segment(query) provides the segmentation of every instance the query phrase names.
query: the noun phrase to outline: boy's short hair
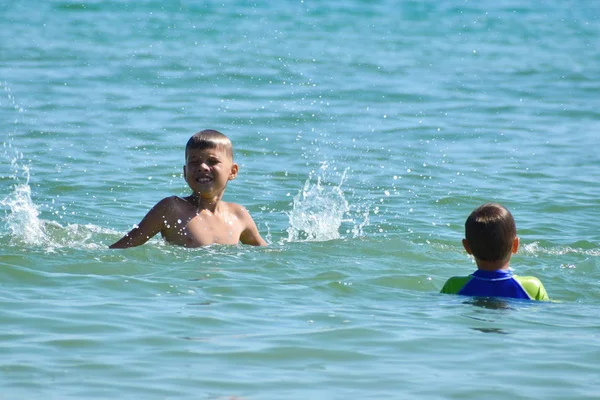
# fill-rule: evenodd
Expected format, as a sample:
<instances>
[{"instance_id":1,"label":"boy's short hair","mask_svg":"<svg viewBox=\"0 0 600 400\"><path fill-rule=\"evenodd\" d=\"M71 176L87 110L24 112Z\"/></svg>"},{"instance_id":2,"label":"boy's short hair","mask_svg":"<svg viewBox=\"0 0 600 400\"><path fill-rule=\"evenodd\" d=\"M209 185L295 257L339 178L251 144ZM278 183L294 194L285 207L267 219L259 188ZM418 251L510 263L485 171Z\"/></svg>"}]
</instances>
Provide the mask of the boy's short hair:
<instances>
[{"instance_id":1,"label":"boy's short hair","mask_svg":"<svg viewBox=\"0 0 600 400\"><path fill-rule=\"evenodd\" d=\"M188 141L185 150L185 156L187 160L188 151L192 149L209 149L220 148L224 150L229 157L233 160L233 147L229 138L221 132L215 130L207 129L194 134Z\"/></svg>"},{"instance_id":2,"label":"boy's short hair","mask_svg":"<svg viewBox=\"0 0 600 400\"><path fill-rule=\"evenodd\" d=\"M499 204L495 203L486 203L473 211L467 219L465 223L465 237L470 248L475 258L487 261L500 261L510 258L512 251L513 242L517 235L516 226L513 216L506 208Z\"/></svg>"}]
</instances>

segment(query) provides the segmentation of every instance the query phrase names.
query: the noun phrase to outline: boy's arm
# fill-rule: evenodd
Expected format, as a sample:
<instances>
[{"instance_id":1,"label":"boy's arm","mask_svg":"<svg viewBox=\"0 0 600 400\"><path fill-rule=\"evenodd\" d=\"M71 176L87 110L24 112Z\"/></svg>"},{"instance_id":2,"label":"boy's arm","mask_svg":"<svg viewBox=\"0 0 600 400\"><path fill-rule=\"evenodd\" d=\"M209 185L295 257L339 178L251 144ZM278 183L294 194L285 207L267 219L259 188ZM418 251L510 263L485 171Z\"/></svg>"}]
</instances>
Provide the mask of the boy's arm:
<instances>
[{"instance_id":1,"label":"boy's arm","mask_svg":"<svg viewBox=\"0 0 600 400\"><path fill-rule=\"evenodd\" d=\"M158 203L151 209L137 226L136 226L124 236L116 242L110 245L109 248L114 249L120 249L138 246L145 243L164 228L165 215L168 208L169 198L165 198Z\"/></svg>"},{"instance_id":2,"label":"boy's arm","mask_svg":"<svg viewBox=\"0 0 600 400\"><path fill-rule=\"evenodd\" d=\"M546 301L550 301L549 297L542 283L538 278L531 276L522 277L520 276L514 276L517 280L530 296L533 300Z\"/></svg>"},{"instance_id":3,"label":"boy's arm","mask_svg":"<svg viewBox=\"0 0 600 400\"><path fill-rule=\"evenodd\" d=\"M538 293L538 297L537 299L541 301L550 301L550 299L542 283L540 281L540 289Z\"/></svg>"},{"instance_id":4,"label":"boy's arm","mask_svg":"<svg viewBox=\"0 0 600 400\"><path fill-rule=\"evenodd\" d=\"M452 277L447 280L440 292L446 294L458 294L463 287L469 282L471 278L469 275L465 277Z\"/></svg>"},{"instance_id":5,"label":"boy's arm","mask_svg":"<svg viewBox=\"0 0 600 400\"><path fill-rule=\"evenodd\" d=\"M532 300L546 301L550 301L548 294L542 283L539 279L534 276L516 276L515 274L515 279L520 283L523 288L527 293Z\"/></svg>"},{"instance_id":6,"label":"boy's arm","mask_svg":"<svg viewBox=\"0 0 600 400\"><path fill-rule=\"evenodd\" d=\"M240 236L240 241L245 244L256 246L267 246L267 242L262 238L254 221L247 210L243 207L240 207L240 217L243 222L245 227Z\"/></svg>"}]
</instances>

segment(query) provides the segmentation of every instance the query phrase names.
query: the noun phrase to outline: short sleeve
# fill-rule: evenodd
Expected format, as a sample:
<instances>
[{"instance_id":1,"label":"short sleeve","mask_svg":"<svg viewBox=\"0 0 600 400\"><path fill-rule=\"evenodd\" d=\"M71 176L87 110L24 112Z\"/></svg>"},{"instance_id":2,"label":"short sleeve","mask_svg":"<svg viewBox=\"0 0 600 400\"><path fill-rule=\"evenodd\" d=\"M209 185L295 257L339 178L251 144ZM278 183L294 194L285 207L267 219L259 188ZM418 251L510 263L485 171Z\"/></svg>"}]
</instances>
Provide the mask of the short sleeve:
<instances>
[{"instance_id":1,"label":"short sleeve","mask_svg":"<svg viewBox=\"0 0 600 400\"><path fill-rule=\"evenodd\" d=\"M544 301L550 301L549 297L542 283L538 278L531 276L525 277L516 277L520 283L530 296L533 300Z\"/></svg>"},{"instance_id":2,"label":"short sleeve","mask_svg":"<svg viewBox=\"0 0 600 400\"><path fill-rule=\"evenodd\" d=\"M450 277L446 282L439 293L450 294L458 294L459 292L464 286L472 277Z\"/></svg>"}]
</instances>

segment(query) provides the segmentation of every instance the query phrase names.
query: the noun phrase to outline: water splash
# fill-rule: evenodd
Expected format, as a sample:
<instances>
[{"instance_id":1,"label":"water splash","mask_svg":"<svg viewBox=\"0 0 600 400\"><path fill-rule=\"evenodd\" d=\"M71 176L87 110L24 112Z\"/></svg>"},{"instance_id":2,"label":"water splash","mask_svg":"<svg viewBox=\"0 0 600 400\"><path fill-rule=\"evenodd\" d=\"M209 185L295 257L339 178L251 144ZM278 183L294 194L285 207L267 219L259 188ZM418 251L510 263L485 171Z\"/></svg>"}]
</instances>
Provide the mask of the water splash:
<instances>
[{"instance_id":1,"label":"water splash","mask_svg":"<svg viewBox=\"0 0 600 400\"><path fill-rule=\"evenodd\" d=\"M21 165L21 167L26 177L25 183L16 183L13 187L13 191L6 197L0 201L0 206L5 209L4 224L11 243L18 245L37 247L42 247L51 252L58 248L96 248L105 247L105 245L94 243L99 234L113 235L117 232L89 224L85 225L71 224L64 226L55 221L41 219L39 208L33 201L31 197L31 188L29 184L29 167Z\"/></svg>"},{"instance_id":2,"label":"water splash","mask_svg":"<svg viewBox=\"0 0 600 400\"><path fill-rule=\"evenodd\" d=\"M339 179L338 183L327 183L329 165L322 162L318 172L312 171L305 183L303 189L294 197L292 210L288 214L289 219L288 236L288 242L307 241L327 241L341 238L340 229L343 223L352 223L352 228L345 231L356 237L362 235L363 229L368 222L368 210L360 214L362 220L357 224L351 216L351 208L344 195L342 186L347 177L347 169L340 174L334 171Z\"/></svg>"},{"instance_id":3,"label":"water splash","mask_svg":"<svg viewBox=\"0 0 600 400\"><path fill-rule=\"evenodd\" d=\"M5 92L8 106L12 111L17 113L17 117L14 121L13 130L6 132L6 140L2 144L2 150L0 157L6 161L1 163L0 182L8 182L2 186L2 191L6 190L6 193L0 193L0 212L4 211L4 216L1 221L3 228L0 232L0 238L6 238L11 244L38 247L44 247L48 251L63 247L83 247L88 248L105 247L92 242L98 233L113 234L114 232L91 225L70 225L64 226L54 221L40 219L40 209L32 199L32 192L30 184L30 165L25 161L24 156L13 144L15 134L18 130L19 124L23 123L21 114L24 110L17 102L6 82L0 82L0 86ZM0 105L5 105L5 102L0 101Z\"/></svg>"},{"instance_id":4,"label":"water splash","mask_svg":"<svg viewBox=\"0 0 600 400\"><path fill-rule=\"evenodd\" d=\"M0 201L0 205L8 208L4 220L7 228L10 232L12 237L22 238L26 243L38 243L44 236L44 234L41 222L39 218L39 211L37 207L33 202L31 198L31 189L29 185L29 168L26 166L21 167L26 175L26 183L18 183L14 185L14 191L5 198Z\"/></svg>"},{"instance_id":5,"label":"water splash","mask_svg":"<svg viewBox=\"0 0 600 400\"><path fill-rule=\"evenodd\" d=\"M13 145L13 137L17 130L20 123L22 123L22 114L24 110L17 102L15 98L12 94L10 88L6 82L0 82L0 89L2 89L6 95L6 99L3 100L0 96L0 106L8 105L8 107L11 111L11 115L16 113L16 116L13 122L13 129L3 132L6 139L2 144L3 149L2 156L9 162L5 164L1 163L2 167L8 166L10 170L5 172L4 170L0 171L0 180L11 179L16 180L19 176L20 171L22 174L22 178L28 179L29 173L29 169L25 170L19 167L22 163L23 158L23 154L16 150ZM5 120L9 120L6 116Z\"/></svg>"},{"instance_id":6,"label":"water splash","mask_svg":"<svg viewBox=\"0 0 600 400\"><path fill-rule=\"evenodd\" d=\"M107 234L114 235L116 232L88 224L88 225L69 224L64 226L54 221L41 219L39 207L33 202L31 187L29 183L30 175L30 167L22 162L22 153L10 160L11 172L7 178L14 181L11 192L0 201L0 208L5 210L3 220L5 229L0 234L1 236L8 235L11 243L25 246L42 247L51 252L58 248L93 248L104 247L104 245L93 243L99 234ZM3 157L7 157L6 152Z\"/></svg>"},{"instance_id":7,"label":"water splash","mask_svg":"<svg viewBox=\"0 0 600 400\"><path fill-rule=\"evenodd\" d=\"M5 214L4 223L11 237L16 237L25 238L31 242L38 240L43 236L43 230L38 216L40 212L31 199L31 189L29 185L30 173L29 165L25 164L23 160L23 154L13 147L13 136L19 122L19 114L25 111L20 107L6 82L0 82L0 88L3 88L9 108L18 113L13 125L15 130L6 132L7 141L3 142L3 149L2 156L8 163L2 163L10 168L7 172L3 170L0 179L3 181L12 181L14 185L5 185L6 188L12 189L11 193L0 201L0 206L5 209Z\"/></svg>"}]
</instances>

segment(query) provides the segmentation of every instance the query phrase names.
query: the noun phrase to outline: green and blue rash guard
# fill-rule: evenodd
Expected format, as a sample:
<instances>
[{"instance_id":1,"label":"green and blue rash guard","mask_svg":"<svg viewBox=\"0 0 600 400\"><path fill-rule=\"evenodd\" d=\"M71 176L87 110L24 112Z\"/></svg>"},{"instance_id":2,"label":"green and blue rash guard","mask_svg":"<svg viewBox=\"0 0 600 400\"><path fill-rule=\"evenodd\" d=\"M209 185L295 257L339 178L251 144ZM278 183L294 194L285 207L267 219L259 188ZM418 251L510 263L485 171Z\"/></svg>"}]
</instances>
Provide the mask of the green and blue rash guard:
<instances>
[{"instance_id":1,"label":"green and blue rash guard","mask_svg":"<svg viewBox=\"0 0 600 400\"><path fill-rule=\"evenodd\" d=\"M543 284L536 278L531 276L523 277L514 275L511 269L508 270L486 271L478 270L469 276L463 277L453 277L448 280L442 288L441 293L483 297L502 297L524 299L546 301L550 301Z\"/></svg>"}]
</instances>

